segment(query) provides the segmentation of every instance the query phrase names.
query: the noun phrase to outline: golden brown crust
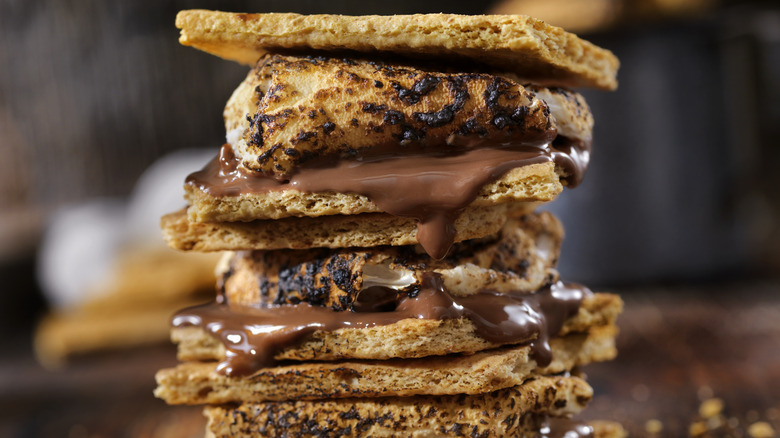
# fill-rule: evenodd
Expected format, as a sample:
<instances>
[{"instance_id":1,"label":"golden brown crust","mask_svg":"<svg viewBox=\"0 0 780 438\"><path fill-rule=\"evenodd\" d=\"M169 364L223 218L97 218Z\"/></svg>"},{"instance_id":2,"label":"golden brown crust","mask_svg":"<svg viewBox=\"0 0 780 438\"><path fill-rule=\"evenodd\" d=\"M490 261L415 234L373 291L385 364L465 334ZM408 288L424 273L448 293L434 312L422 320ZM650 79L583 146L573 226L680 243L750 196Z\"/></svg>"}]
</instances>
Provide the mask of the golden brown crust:
<instances>
[{"instance_id":1,"label":"golden brown crust","mask_svg":"<svg viewBox=\"0 0 780 438\"><path fill-rule=\"evenodd\" d=\"M542 418L548 415L564 416L579 413L592 398L592 390L585 381L577 377L543 376L526 381L521 385L484 394L465 396L423 396L374 399L357 399L244 403L238 406L227 405L207 407L204 412L209 422L207 429L215 437L261 437L265 436L308 437L314 435L322 437L381 437L477 436L481 437L526 436L538 432Z\"/></svg>"},{"instance_id":2,"label":"golden brown crust","mask_svg":"<svg viewBox=\"0 0 780 438\"><path fill-rule=\"evenodd\" d=\"M158 386L154 394L170 404L214 404L234 402L248 402L357 397L465 394L479 394L518 385L534 376L560 373L591 362L613 359L616 354L614 339L618 329L614 326L592 328L588 334L572 334L550 340L554 359L548 367L540 368L532 357L530 346L511 347L480 352L476 354L377 361L318 362L265 368L248 377L227 377L216 373L216 362L188 362L158 372L156 376Z\"/></svg>"},{"instance_id":3,"label":"golden brown crust","mask_svg":"<svg viewBox=\"0 0 780 438\"><path fill-rule=\"evenodd\" d=\"M322 361L357 359L381 360L395 358L416 358L461 353L469 354L500 347L501 344L489 342L477 335L474 324L467 318L440 320L413 319L409 318L393 324L366 328L349 328L332 331L317 331L294 346L286 347L275 355L275 360ZM622 310L622 301L618 295L599 293L585 298L577 314L566 321L559 335L588 331L593 328L613 325ZM172 341L178 344L178 358L183 361L196 360L224 360L225 350L221 343L201 329L193 327L172 328L171 335ZM517 343L526 343L529 339L518 339Z\"/></svg>"},{"instance_id":4,"label":"golden brown crust","mask_svg":"<svg viewBox=\"0 0 780 438\"><path fill-rule=\"evenodd\" d=\"M563 235L563 228L551 213L526 214L517 219L510 219L497 237L469 240L454 244L444 259L437 261L430 258L418 246L292 250L240 252L229 254L224 261L225 269L219 273L223 291L229 303L244 306L261 306L306 303L315 306L328 307L336 311L351 310L365 282L369 286L384 283L402 292L419 290L423 273L433 271L441 274L448 291L454 295L466 295L482 289L524 291L531 292L540 289L548 277L548 270L555 268Z\"/></svg>"},{"instance_id":5,"label":"golden brown crust","mask_svg":"<svg viewBox=\"0 0 780 438\"><path fill-rule=\"evenodd\" d=\"M266 52L288 49L328 51L351 50L368 54L391 53L421 59L455 61L484 65L495 70L510 72L537 82L567 87L587 86L610 90L617 88L616 73L620 63L613 54L561 29L530 17L519 15L492 15L470 16L447 14L377 16L304 15L292 14L246 14L199 10L180 11L175 24L181 31L180 43L197 48L224 58L252 65Z\"/></svg>"},{"instance_id":6,"label":"golden brown crust","mask_svg":"<svg viewBox=\"0 0 780 438\"><path fill-rule=\"evenodd\" d=\"M164 237L171 248L187 251L257 250L355 247L369 247L385 245L417 245L417 226L414 219L376 213L346 216L329 216L318 218L288 218L277 220L259 220L251 222L212 222L195 223L189 220L185 209L162 217L161 222ZM469 207L455 221L456 233L454 241L481 238L497 233L507 220L508 205L498 205L490 207Z\"/></svg>"},{"instance_id":7,"label":"golden brown crust","mask_svg":"<svg viewBox=\"0 0 780 438\"><path fill-rule=\"evenodd\" d=\"M234 145L234 150L244 169L280 179L288 178L302 164L316 158L353 158L380 149L384 153L411 153L434 149L447 151L472 147L484 143L531 142L538 145L553 140L557 129L547 105L517 82L494 75L469 73L447 73L428 71L417 68L356 60L268 55L262 59L228 102L225 114L241 121L236 128L243 132ZM256 104L256 110L240 115L240 109L248 105L247 101ZM589 125L576 138L589 140L592 136ZM547 95L560 93L556 90L545 89ZM577 93L560 91L568 96ZM583 114L590 114L585 105ZM229 128L237 123L228 122Z\"/></svg>"}]
</instances>

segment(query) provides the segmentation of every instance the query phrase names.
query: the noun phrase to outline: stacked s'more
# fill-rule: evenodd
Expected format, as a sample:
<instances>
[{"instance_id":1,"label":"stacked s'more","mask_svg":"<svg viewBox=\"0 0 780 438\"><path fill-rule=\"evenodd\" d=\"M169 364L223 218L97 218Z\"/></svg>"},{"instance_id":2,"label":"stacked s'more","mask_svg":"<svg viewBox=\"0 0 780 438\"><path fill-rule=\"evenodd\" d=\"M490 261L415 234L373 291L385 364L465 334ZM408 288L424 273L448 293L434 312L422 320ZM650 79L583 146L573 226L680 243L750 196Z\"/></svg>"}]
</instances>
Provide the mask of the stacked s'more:
<instances>
[{"instance_id":1,"label":"stacked s'more","mask_svg":"<svg viewBox=\"0 0 780 438\"><path fill-rule=\"evenodd\" d=\"M158 371L156 395L171 404L205 404L208 436L480 436L622 436L620 425L603 422L588 424L571 419L591 400L592 390L579 371L582 365L615 357L615 321L623 306L620 298L561 280L555 268L564 231L555 216L535 209L581 181L590 157L593 118L577 87L615 88L618 62L610 52L530 17L434 15L349 17L328 15L244 14L184 10L177 18L182 43L253 67L224 108L227 140L210 163L186 178L187 209L164 216L161 227L170 246L191 251L228 251L217 268L217 298L213 303L180 311L172 319L172 339L178 343L179 366Z\"/></svg>"}]
</instances>

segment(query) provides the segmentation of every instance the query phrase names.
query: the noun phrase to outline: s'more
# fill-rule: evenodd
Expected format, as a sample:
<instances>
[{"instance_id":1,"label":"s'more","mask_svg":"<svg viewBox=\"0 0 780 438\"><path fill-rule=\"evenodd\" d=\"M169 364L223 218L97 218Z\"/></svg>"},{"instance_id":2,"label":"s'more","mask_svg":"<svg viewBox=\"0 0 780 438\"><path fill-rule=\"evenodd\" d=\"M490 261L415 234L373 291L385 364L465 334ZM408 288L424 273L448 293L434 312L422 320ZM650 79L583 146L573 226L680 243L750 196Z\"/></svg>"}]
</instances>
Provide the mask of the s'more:
<instances>
[{"instance_id":1,"label":"s'more","mask_svg":"<svg viewBox=\"0 0 780 438\"><path fill-rule=\"evenodd\" d=\"M616 89L618 62L613 54L561 29L526 16L466 16L445 14L382 16L247 14L197 10L178 13L181 43L252 68L224 107L226 142L215 150L215 158L183 182L188 208L165 215L160 223L169 246L185 251L227 251L218 265L215 301L176 312L170 334L178 346L179 366L158 371L156 396L171 404L203 404L210 437L478 436L483 437L618 437L626 434L618 424L575 420L594 395L580 367L615 357L616 320L622 309L620 297L563 280L556 269L564 232L558 218L537 208L583 181L592 150L593 116L578 88Z\"/></svg>"}]
</instances>

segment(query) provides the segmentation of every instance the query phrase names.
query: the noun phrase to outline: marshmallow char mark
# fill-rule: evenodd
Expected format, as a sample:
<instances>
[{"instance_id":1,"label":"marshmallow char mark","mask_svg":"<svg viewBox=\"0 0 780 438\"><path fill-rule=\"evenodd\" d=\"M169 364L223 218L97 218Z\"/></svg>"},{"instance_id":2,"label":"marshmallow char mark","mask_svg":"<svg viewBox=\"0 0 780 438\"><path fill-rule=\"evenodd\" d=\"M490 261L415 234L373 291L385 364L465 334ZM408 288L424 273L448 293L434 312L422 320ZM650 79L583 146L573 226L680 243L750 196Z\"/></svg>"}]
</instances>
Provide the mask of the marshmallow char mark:
<instances>
[{"instance_id":1,"label":"marshmallow char mark","mask_svg":"<svg viewBox=\"0 0 780 438\"><path fill-rule=\"evenodd\" d=\"M197 326L211 334L223 344L226 352L225 359L217 366L218 371L229 376L247 375L274 364L274 354L286 346L299 342L307 335L319 330L330 331L346 328L360 328L392 324L408 318L441 320L467 318L474 324L478 336L490 342L501 344L531 343L533 357L540 366L545 366L552 361L549 339L558 334L566 319L576 315L584 297L592 293L583 286L558 282L549 285L534 293L500 293L484 290L467 297L454 297L445 290L440 275L429 273L423 276L421 290L414 296L402 296L392 289L379 287L372 288L383 311L376 311L375 302L369 305L370 312L339 312L306 304L256 308L232 306L222 300L215 303L183 310L173 318L173 327ZM397 301L389 297L400 297Z\"/></svg>"},{"instance_id":2,"label":"marshmallow char mark","mask_svg":"<svg viewBox=\"0 0 780 438\"><path fill-rule=\"evenodd\" d=\"M385 246L366 248L353 248L230 252L225 258L217 275L223 286L221 291L230 304L253 307L306 303L313 306L329 308L335 311L354 310L356 305L365 311L365 290L375 285L393 289L396 294L416 294L421 288L421 278L426 271L440 274L448 292L455 296L465 296L483 288L501 292L534 292L551 281L550 271L555 268L563 235L562 226L551 213L541 212L510 219L498 235L456 243L445 258L439 261L433 260L414 246Z\"/></svg>"},{"instance_id":3,"label":"marshmallow char mark","mask_svg":"<svg viewBox=\"0 0 780 438\"><path fill-rule=\"evenodd\" d=\"M270 55L261 60L231 96L224 113L228 142L232 144L244 170L283 180L289 179L301 165L324 158L356 158L386 154L417 154L425 152L455 153L459 150L511 144L539 145L550 141L556 134L587 143L592 136L593 119L583 97L577 93L563 89L521 84L518 80L494 74L467 72L446 72L447 66L433 66L433 70L419 66L385 64L366 60Z\"/></svg>"},{"instance_id":4,"label":"marshmallow char mark","mask_svg":"<svg viewBox=\"0 0 780 438\"><path fill-rule=\"evenodd\" d=\"M362 157L387 144L396 153L417 153L435 149L449 151L488 139L495 143L533 143L556 129L547 105L530 89L511 79L484 73L446 73L415 66L392 65L363 60L270 55L261 60L232 96L225 109L226 128L229 133L234 130L236 151L245 170L282 180L290 177L299 166L322 157ZM542 88L550 95L559 95L554 89ZM581 138L588 137L590 133L586 124Z\"/></svg>"}]
</instances>

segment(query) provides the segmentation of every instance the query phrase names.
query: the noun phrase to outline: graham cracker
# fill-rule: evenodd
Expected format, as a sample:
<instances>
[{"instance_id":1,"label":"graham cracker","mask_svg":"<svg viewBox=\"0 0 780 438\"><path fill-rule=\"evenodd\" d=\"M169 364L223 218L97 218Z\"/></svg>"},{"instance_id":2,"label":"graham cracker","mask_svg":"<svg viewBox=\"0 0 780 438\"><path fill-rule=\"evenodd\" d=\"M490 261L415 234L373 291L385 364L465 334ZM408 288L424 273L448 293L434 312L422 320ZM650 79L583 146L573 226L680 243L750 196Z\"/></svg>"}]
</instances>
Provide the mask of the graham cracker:
<instances>
[{"instance_id":1,"label":"graham cracker","mask_svg":"<svg viewBox=\"0 0 780 438\"><path fill-rule=\"evenodd\" d=\"M232 60L251 65L265 53L287 49L303 51L356 51L380 56L385 53L410 57L481 64L496 70L511 72L535 82L567 87L587 86L613 91L617 86L616 73L620 63L613 54L559 28L524 15L492 15L469 16L449 14L429 14L380 16L303 15L287 13L253 14L199 10L179 11L175 25L181 30L180 43Z\"/></svg>"},{"instance_id":2,"label":"graham cracker","mask_svg":"<svg viewBox=\"0 0 780 438\"><path fill-rule=\"evenodd\" d=\"M238 406L227 405L206 407L204 413L208 419L208 432L215 437L246 437L303 436L342 437L346 436L379 437L477 436L481 437L522 436L538 430L541 419L547 416L566 416L579 413L592 398L592 388L579 377L541 376L525 381L520 385L483 394L472 395L387 397L375 399L357 398L330 400L245 403Z\"/></svg>"},{"instance_id":3,"label":"graham cracker","mask_svg":"<svg viewBox=\"0 0 780 438\"><path fill-rule=\"evenodd\" d=\"M387 245L417 245L417 225L414 219L394 216L382 213L372 213L345 216L338 215L315 218L288 218L277 220L258 220L250 222L193 222L189 220L185 209L162 217L161 222L164 237L170 247L181 250L206 252L229 250L257 250L356 247L369 247ZM507 220L511 205L501 204L496 206L467 208L455 221L455 242L489 236L498 232Z\"/></svg>"},{"instance_id":4,"label":"graham cracker","mask_svg":"<svg viewBox=\"0 0 780 438\"><path fill-rule=\"evenodd\" d=\"M190 222L224 222L251 221L265 219L279 219L291 217L321 217L339 215L357 216L361 214L383 212L380 208L366 196L354 193L322 192L309 192L292 189L272 190L259 193L249 192L234 196L215 196L191 184L185 184L185 198L191 206L187 209ZM563 189L561 177L552 161L519 167L512 169L493 182L483 185L476 198L467 209L482 208L511 204L552 201Z\"/></svg>"},{"instance_id":5,"label":"graham cracker","mask_svg":"<svg viewBox=\"0 0 780 438\"><path fill-rule=\"evenodd\" d=\"M474 324L467 318L439 320L417 319L409 318L390 325L383 325L366 328L348 328L331 331L317 331L295 345L284 348L274 356L276 360L321 361L356 359L381 360L395 358L418 358L459 353L470 354L499 347L503 344L489 342L477 335ZM593 328L613 325L622 309L622 301L618 295L599 293L585 298L577 314L566 321L558 336L587 331ZM222 360L225 356L224 346L215 338L198 327L172 328L171 340L178 344L178 359L182 361L203 360ZM519 345L532 339L517 339Z\"/></svg>"},{"instance_id":6,"label":"graham cracker","mask_svg":"<svg viewBox=\"0 0 780 438\"><path fill-rule=\"evenodd\" d=\"M333 398L465 394L479 394L518 385L535 376L561 373L594 361L608 360L616 356L614 341L617 331L615 326L594 328L588 333L571 334L550 340L554 360L547 367L539 367L531 354L531 346L520 346L480 352L473 355L454 355L416 359L402 359L379 361L316 362L265 368L249 376L229 377L216 373L216 362L185 362L173 368L160 370L156 376L158 386L154 394L170 404L217 404L235 402L251 402Z\"/></svg>"}]
</instances>

